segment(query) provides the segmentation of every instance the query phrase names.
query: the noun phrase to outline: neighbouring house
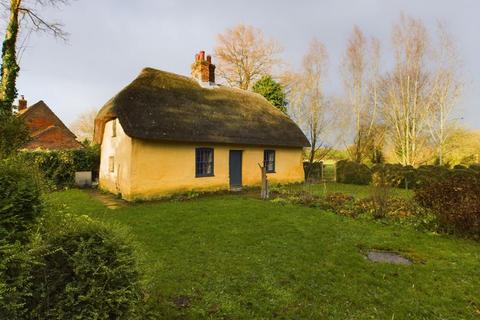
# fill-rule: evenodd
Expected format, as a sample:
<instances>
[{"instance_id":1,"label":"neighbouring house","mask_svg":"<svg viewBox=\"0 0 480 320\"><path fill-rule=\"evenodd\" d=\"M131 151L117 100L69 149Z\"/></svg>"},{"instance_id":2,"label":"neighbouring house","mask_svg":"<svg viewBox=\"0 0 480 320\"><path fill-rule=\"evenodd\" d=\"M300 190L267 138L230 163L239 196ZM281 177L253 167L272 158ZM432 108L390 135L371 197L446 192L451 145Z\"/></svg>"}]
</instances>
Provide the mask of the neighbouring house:
<instances>
[{"instance_id":1,"label":"neighbouring house","mask_svg":"<svg viewBox=\"0 0 480 320\"><path fill-rule=\"evenodd\" d=\"M307 138L293 121L258 94L215 84L215 69L210 56L205 57L205 51L200 51L192 65L192 78L150 68L144 69L135 80L123 89L100 110L96 118L94 141L101 144L100 188L118 194L128 200L155 198L178 192L230 189L236 190L244 186L260 185L261 181L261 171L259 165L265 165L270 183L290 183L303 181L302 149L310 145Z\"/></svg>"},{"instance_id":2,"label":"neighbouring house","mask_svg":"<svg viewBox=\"0 0 480 320\"><path fill-rule=\"evenodd\" d=\"M33 149L54 150L79 149L84 147L76 139L76 137L43 101L38 102L29 107L27 106L27 102L22 95L18 102L18 116L23 119L30 133L31 140L24 146L24 149L33 150Z\"/></svg>"}]
</instances>

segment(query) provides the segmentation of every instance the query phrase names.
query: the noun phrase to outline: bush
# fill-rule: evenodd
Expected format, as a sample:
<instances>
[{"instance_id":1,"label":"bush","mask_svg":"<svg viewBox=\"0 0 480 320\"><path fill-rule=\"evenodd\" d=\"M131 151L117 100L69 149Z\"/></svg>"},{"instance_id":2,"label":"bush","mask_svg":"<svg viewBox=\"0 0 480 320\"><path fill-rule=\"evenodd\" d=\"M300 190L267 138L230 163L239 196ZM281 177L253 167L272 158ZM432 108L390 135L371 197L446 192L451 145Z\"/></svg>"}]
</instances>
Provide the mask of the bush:
<instances>
[{"instance_id":1,"label":"bush","mask_svg":"<svg viewBox=\"0 0 480 320\"><path fill-rule=\"evenodd\" d=\"M367 185L371 182L371 171L366 165L351 161L342 160L337 162L336 166L337 182L342 183L350 184Z\"/></svg>"},{"instance_id":2,"label":"bush","mask_svg":"<svg viewBox=\"0 0 480 320\"><path fill-rule=\"evenodd\" d=\"M92 171L94 177L98 175L98 173L100 162L100 151L99 146L95 145L93 146L89 146L83 149L73 150L51 151L26 151L21 154L22 158L27 162L31 162L39 168L48 180L52 182L55 186L60 188L65 187L69 187L73 185L76 171Z\"/></svg>"},{"instance_id":3,"label":"bush","mask_svg":"<svg viewBox=\"0 0 480 320\"><path fill-rule=\"evenodd\" d=\"M2 319L28 319L28 313L27 302L31 294L31 271L35 264L35 260L26 252L25 247L18 242L14 243L8 243L4 240L0 240L0 315L2 315Z\"/></svg>"},{"instance_id":4,"label":"bush","mask_svg":"<svg viewBox=\"0 0 480 320\"><path fill-rule=\"evenodd\" d=\"M305 180L312 181L320 181L322 177L323 163L324 162L313 162L310 166L310 162L305 162L303 163L305 178ZM309 175L309 176L306 175L310 174Z\"/></svg>"},{"instance_id":5,"label":"bush","mask_svg":"<svg viewBox=\"0 0 480 320\"><path fill-rule=\"evenodd\" d=\"M451 176L450 178L422 185L416 192L415 197L419 204L426 208L431 209L436 215L443 231L460 233L472 236L476 238L480 238L480 178L478 175L466 174L464 173Z\"/></svg>"},{"instance_id":6,"label":"bush","mask_svg":"<svg viewBox=\"0 0 480 320\"><path fill-rule=\"evenodd\" d=\"M38 172L32 167L25 166L19 159L15 158L0 161L0 238L11 242L17 240L25 241L27 232L41 212L41 184Z\"/></svg>"},{"instance_id":7,"label":"bush","mask_svg":"<svg viewBox=\"0 0 480 320\"><path fill-rule=\"evenodd\" d=\"M134 248L127 234L121 229L100 223L85 216L77 217L71 217L67 215L61 218L56 215L52 218L47 219L43 226L43 238L39 239L34 247L33 254L40 262L38 266L32 270L32 285L30 307L31 318L49 319L130 319L140 299L139 270L135 257Z\"/></svg>"}]
</instances>

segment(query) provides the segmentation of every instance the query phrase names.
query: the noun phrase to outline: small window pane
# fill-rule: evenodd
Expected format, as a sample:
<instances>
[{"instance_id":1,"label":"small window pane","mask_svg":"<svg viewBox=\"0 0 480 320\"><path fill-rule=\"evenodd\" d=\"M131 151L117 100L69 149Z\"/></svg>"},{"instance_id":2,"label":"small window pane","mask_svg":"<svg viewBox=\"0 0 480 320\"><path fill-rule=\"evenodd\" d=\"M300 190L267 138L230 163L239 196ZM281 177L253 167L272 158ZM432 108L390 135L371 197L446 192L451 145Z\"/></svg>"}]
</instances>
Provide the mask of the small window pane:
<instances>
[{"instance_id":1,"label":"small window pane","mask_svg":"<svg viewBox=\"0 0 480 320\"><path fill-rule=\"evenodd\" d=\"M275 172L275 151L273 150L265 150L264 153L264 165L266 169L266 172L270 172L271 173Z\"/></svg>"},{"instance_id":2,"label":"small window pane","mask_svg":"<svg viewBox=\"0 0 480 320\"><path fill-rule=\"evenodd\" d=\"M213 176L214 174L214 164L213 149L211 148L197 148L196 151L196 177Z\"/></svg>"},{"instance_id":3,"label":"small window pane","mask_svg":"<svg viewBox=\"0 0 480 320\"><path fill-rule=\"evenodd\" d=\"M116 119L114 119L112 123L112 137L116 137Z\"/></svg>"}]
</instances>

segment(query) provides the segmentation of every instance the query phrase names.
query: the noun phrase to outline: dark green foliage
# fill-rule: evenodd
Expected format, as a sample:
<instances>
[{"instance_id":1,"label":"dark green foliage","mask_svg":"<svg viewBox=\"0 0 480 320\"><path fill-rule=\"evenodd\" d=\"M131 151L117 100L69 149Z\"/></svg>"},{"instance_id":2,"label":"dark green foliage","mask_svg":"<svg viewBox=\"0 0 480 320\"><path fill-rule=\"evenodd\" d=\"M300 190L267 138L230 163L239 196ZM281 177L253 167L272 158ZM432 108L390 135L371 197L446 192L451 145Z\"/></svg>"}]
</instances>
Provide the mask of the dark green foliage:
<instances>
[{"instance_id":1,"label":"dark green foliage","mask_svg":"<svg viewBox=\"0 0 480 320\"><path fill-rule=\"evenodd\" d=\"M310 164L309 162L304 162L303 164L305 176L305 180L312 181L320 181L322 177L322 172L323 162L314 162Z\"/></svg>"},{"instance_id":2,"label":"dark green foliage","mask_svg":"<svg viewBox=\"0 0 480 320\"><path fill-rule=\"evenodd\" d=\"M83 149L58 151L28 151L22 152L22 156L26 161L30 161L37 165L46 178L58 187L68 187L73 185L76 171L92 171L95 177L98 173L100 162L100 150L98 145L93 145Z\"/></svg>"},{"instance_id":3,"label":"dark green foliage","mask_svg":"<svg viewBox=\"0 0 480 320\"><path fill-rule=\"evenodd\" d=\"M25 166L20 158L13 158L0 161L0 239L4 239L10 242L17 240L26 241L26 233L34 223L41 211L41 181L38 173L33 166Z\"/></svg>"},{"instance_id":4,"label":"dark green foliage","mask_svg":"<svg viewBox=\"0 0 480 320\"><path fill-rule=\"evenodd\" d=\"M27 304L31 291L31 271L35 266L35 261L24 246L18 242L14 243L6 243L8 242L0 239L0 311L1 319L29 319Z\"/></svg>"},{"instance_id":5,"label":"dark green foliage","mask_svg":"<svg viewBox=\"0 0 480 320\"><path fill-rule=\"evenodd\" d=\"M0 159L7 158L13 154L27 142L30 138L28 130L23 121L19 118L14 115L5 115L0 117Z\"/></svg>"},{"instance_id":6,"label":"dark green foliage","mask_svg":"<svg viewBox=\"0 0 480 320\"><path fill-rule=\"evenodd\" d=\"M480 164L473 164L469 166L469 169L473 170L477 172L480 172Z\"/></svg>"},{"instance_id":7,"label":"dark green foliage","mask_svg":"<svg viewBox=\"0 0 480 320\"><path fill-rule=\"evenodd\" d=\"M472 236L478 239L480 238L480 175L463 172L456 172L456 174L452 175L446 179L436 181L426 184L422 184L415 193L415 199L424 207L432 210L437 216L442 229L448 232L456 232Z\"/></svg>"},{"instance_id":8,"label":"dark green foliage","mask_svg":"<svg viewBox=\"0 0 480 320\"><path fill-rule=\"evenodd\" d=\"M282 87L279 83L272 79L271 75L263 75L253 86L253 91L263 96L274 106L284 113L286 113L285 93Z\"/></svg>"},{"instance_id":9,"label":"dark green foliage","mask_svg":"<svg viewBox=\"0 0 480 320\"><path fill-rule=\"evenodd\" d=\"M41 319L130 319L140 298L140 275L135 256L134 248L127 233L118 227L101 223L84 216L75 217L68 215L62 215L55 214L48 218L44 226L43 237L36 246L34 254L41 264L32 270L32 293L30 311L32 318Z\"/></svg>"},{"instance_id":10,"label":"dark green foliage","mask_svg":"<svg viewBox=\"0 0 480 320\"><path fill-rule=\"evenodd\" d=\"M345 160L337 161L336 167L337 173L337 182L342 183L351 184L366 185L370 183L371 179L371 171L366 165L359 163Z\"/></svg>"}]
</instances>

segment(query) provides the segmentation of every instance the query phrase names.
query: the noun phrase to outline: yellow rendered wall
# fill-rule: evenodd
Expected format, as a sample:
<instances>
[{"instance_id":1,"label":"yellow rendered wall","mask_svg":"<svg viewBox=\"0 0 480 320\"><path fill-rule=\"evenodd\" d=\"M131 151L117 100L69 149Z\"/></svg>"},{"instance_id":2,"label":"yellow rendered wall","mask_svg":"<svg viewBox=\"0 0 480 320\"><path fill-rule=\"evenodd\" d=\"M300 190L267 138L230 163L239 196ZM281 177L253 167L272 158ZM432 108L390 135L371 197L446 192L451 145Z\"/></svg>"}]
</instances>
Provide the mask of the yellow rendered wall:
<instances>
[{"instance_id":1,"label":"yellow rendered wall","mask_svg":"<svg viewBox=\"0 0 480 320\"><path fill-rule=\"evenodd\" d=\"M123 197L128 198L130 197L131 167L132 143L132 139L126 135L117 119L106 122L101 148L101 157L99 175L99 185L101 189L117 194L121 193ZM109 166L109 157L114 156L114 171L110 173ZM113 132L112 129L113 121L116 121L116 137L111 136Z\"/></svg>"},{"instance_id":2,"label":"yellow rendered wall","mask_svg":"<svg viewBox=\"0 0 480 320\"><path fill-rule=\"evenodd\" d=\"M304 175L302 160L302 148L280 148L206 144L151 142L137 139L133 139L132 154L131 188L129 193L121 193L127 200L155 198L174 193L195 190L201 191L206 190L229 189L229 150L243 150L242 165L242 184L246 186L259 185L261 181L261 173L258 164L263 164L264 149L275 150L275 173L268 173L269 183L290 183L303 181ZM214 177L195 177L195 151L196 147L209 147L214 149Z\"/></svg>"}]
</instances>

